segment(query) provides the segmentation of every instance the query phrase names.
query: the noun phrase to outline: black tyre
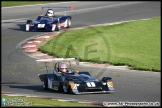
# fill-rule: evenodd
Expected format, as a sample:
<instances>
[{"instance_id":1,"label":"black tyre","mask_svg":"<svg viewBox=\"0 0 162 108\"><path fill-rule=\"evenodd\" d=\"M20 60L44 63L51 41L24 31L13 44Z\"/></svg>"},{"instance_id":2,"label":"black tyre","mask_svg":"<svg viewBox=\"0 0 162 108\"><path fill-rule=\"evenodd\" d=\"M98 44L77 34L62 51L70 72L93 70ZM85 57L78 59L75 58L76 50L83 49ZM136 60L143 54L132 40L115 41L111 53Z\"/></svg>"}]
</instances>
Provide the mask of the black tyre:
<instances>
[{"instance_id":1,"label":"black tyre","mask_svg":"<svg viewBox=\"0 0 162 108\"><path fill-rule=\"evenodd\" d=\"M59 31L59 24L57 22L56 26L55 31Z\"/></svg>"},{"instance_id":2,"label":"black tyre","mask_svg":"<svg viewBox=\"0 0 162 108\"><path fill-rule=\"evenodd\" d=\"M63 89L64 93L70 93L70 88L69 83L66 79L63 83Z\"/></svg>"},{"instance_id":3,"label":"black tyre","mask_svg":"<svg viewBox=\"0 0 162 108\"><path fill-rule=\"evenodd\" d=\"M102 80L103 82L107 82L108 80L112 80L112 78L110 77L103 77Z\"/></svg>"},{"instance_id":4,"label":"black tyre","mask_svg":"<svg viewBox=\"0 0 162 108\"><path fill-rule=\"evenodd\" d=\"M71 24L71 20L72 19L68 18L67 23L67 28L70 28Z\"/></svg>"},{"instance_id":5,"label":"black tyre","mask_svg":"<svg viewBox=\"0 0 162 108\"><path fill-rule=\"evenodd\" d=\"M45 75L44 80L42 84L43 87L46 91L48 88L48 80L46 76Z\"/></svg>"},{"instance_id":6,"label":"black tyre","mask_svg":"<svg viewBox=\"0 0 162 108\"><path fill-rule=\"evenodd\" d=\"M63 86L63 92L68 94L72 93L70 94L74 94L71 88L70 84L71 84L75 83L73 81L69 81L65 80L63 83L62 88Z\"/></svg>"},{"instance_id":7,"label":"black tyre","mask_svg":"<svg viewBox=\"0 0 162 108\"><path fill-rule=\"evenodd\" d=\"M32 24L32 20L27 20L26 24Z\"/></svg>"}]
</instances>

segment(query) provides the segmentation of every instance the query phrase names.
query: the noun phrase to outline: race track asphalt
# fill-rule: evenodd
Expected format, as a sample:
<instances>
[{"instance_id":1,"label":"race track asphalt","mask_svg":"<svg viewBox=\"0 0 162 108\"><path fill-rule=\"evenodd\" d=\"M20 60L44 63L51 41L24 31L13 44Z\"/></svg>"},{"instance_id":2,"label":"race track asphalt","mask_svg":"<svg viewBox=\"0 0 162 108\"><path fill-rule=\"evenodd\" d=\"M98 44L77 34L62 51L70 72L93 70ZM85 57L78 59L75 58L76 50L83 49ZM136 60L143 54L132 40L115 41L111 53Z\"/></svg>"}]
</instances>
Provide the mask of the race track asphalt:
<instances>
[{"instance_id":1,"label":"race track asphalt","mask_svg":"<svg viewBox=\"0 0 162 108\"><path fill-rule=\"evenodd\" d=\"M34 58L29 57L24 54L19 50L17 45L22 41L33 36L39 35L48 32L25 32L25 24L27 19L35 20L39 14L45 14L46 10L42 10L41 7L44 5L39 5L37 6L32 6L9 8L1 8L1 19L1 64L1 91L5 92L9 92L27 94L31 94L47 96L60 97L74 99L83 100L87 100L101 102L117 102L121 101L138 102L161 102L161 76L160 72L153 72L133 70L123 69L110 68L106 67L96 67L78 66L80 69L85 70L92 72L92 75L100 79L104 76L111 76L113 80L115 87L116 92L109 94L94 94L78 95L74 95L66 94L54 91L44 91L42 88L41 83L38 77L38 74L44 73L38 66ZM77 1L73 2L69 2L57 4L49 4L52 5L62 5L60 6L69 5L73 5L76 9L73 11L67 11L67 14L72 16L72 28L82 27L91 25L109 23L124 21L150 18L160 16L160 11L161 9L160 2L156 1L144 2L131 2L125 1L115 2L109 1L111 2L80 2ZM56 9L56 14L62 14L63 9ZM97 76L100 72L101 76Z\"/></svg>"}]
</instances>

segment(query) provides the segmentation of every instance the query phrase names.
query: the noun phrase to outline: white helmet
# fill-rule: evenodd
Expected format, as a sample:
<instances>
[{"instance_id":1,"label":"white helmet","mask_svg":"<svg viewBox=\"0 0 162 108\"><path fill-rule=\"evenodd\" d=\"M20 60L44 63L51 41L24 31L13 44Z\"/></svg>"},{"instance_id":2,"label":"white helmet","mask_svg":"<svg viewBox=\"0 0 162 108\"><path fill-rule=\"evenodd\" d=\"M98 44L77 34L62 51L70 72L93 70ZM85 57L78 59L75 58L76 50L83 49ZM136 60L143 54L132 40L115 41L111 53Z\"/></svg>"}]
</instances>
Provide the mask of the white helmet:
<instances>
[{"instance_id":1,"label":"white helmet","mask_svg":"<svg viewBox=\"0 0 162 108\"><path fill-rule=\"evenodd\" d=\"M49 16L50 17L54 15L54 14L53 10L49 9L48 11L47 9L47 16Z\"/></svg>"},{"instance_id":2,"label":"white helmet","mask_svg":"<svg viewBox=\"0 0 162 108\"><path fill-rule=\"evenodd\" d=\"M62 63L60 63L59 66L59 71L62 72L67 72L67 68L66 64Z\"/></svg>"}]
</instances>

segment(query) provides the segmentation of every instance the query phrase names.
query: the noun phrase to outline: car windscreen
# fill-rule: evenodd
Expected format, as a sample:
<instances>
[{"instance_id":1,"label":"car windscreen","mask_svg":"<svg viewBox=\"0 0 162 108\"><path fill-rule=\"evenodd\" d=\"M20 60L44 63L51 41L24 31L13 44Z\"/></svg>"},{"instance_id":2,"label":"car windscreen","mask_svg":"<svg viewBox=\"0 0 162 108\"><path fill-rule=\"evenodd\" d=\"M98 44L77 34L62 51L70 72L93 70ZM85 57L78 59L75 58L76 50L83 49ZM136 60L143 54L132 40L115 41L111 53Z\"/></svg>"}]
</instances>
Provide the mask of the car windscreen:
<instances>
[{"instance_id":1,"label":"car windscreen","mask_svg":"<svg viewBox=\"0 0 162 108\"><path fill-rule=\"evenodd\" d=\"M42 17L41 20L44 20L53 21L53 17Z\"/></svg>"}]
</instances>

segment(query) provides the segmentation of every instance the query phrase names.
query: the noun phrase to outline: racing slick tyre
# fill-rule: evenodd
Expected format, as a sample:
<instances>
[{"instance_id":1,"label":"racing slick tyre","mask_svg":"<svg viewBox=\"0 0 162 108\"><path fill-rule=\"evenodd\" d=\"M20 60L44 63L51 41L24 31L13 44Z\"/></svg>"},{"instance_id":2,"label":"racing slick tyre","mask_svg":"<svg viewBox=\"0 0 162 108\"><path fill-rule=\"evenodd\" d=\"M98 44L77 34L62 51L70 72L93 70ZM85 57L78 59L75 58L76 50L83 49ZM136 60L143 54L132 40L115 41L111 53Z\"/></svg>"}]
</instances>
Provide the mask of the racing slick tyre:
<instances>
[{"instance_id":1,"label":"racing slick tyre","mask_svg":"<svg viewBox=\"0 0 162 108\"><path fill-rule=\"evenodd\" d=\"M103 77L102 80L104 82L108 82L106 81L113 79L110 77Z\"/></svg>"},{"instance_id":2,"label":"racing slick tyre","mask_svg":"<svg viewBox=\"0 0 162 108\"><path fill-rule=\"evenodd\" d=\"M56 26L55 31L59 31L59 24L57 22Z\"/></svg>"},{"instance_id":3,"label":"racing slick tyre","mask_svg":"<svg viewBox=\"0 0 162 108\"><path fill-rule=\"evenodd\" d=\"M70 88L69 83L66 79L63 83L63 89L64 93L70 93Z\"/></svg>"},{"instance_id":4,"label":"racing slick tyre","mask_svg":"<svg viewBox=\"0 0 162 108\"><path fill-rule=\"evenodd\" d=\"M73 93L70 86L71 80L70 82L66 80L63 82L63 89L64 93L68 93L66 94L72 93L73 95Z\"/></svg>"},{"instance_id":5,"label":"racing slick tyre","mask_svg":"<svg viewBox=\"0 0 162 108\"><path fill-rule=\"evenodd\" d=\"M32 24L32 20L27 20L26 24Z\"/></svg>"},{"instance_id":6,"label":"racing slick tyre","mask_svg":"<svg viewBox=\"0 0 162 108\"><path fill-rule=\"evenodd\" d=\"M42 83L43 88L46 90L48 89L48 80L46 76L45 75L44 80Z\"/></svg>"},{"instance_id":7,"label":"racing slick tyre","mask_svg":"<svg viewBox=\"0 0 162 108\"><path fill-rule=\"evenodd\" d=\"M71 19L69 17L67 20L67 28L70 28L71 24Z\"/></svg>"}]
</instances>

